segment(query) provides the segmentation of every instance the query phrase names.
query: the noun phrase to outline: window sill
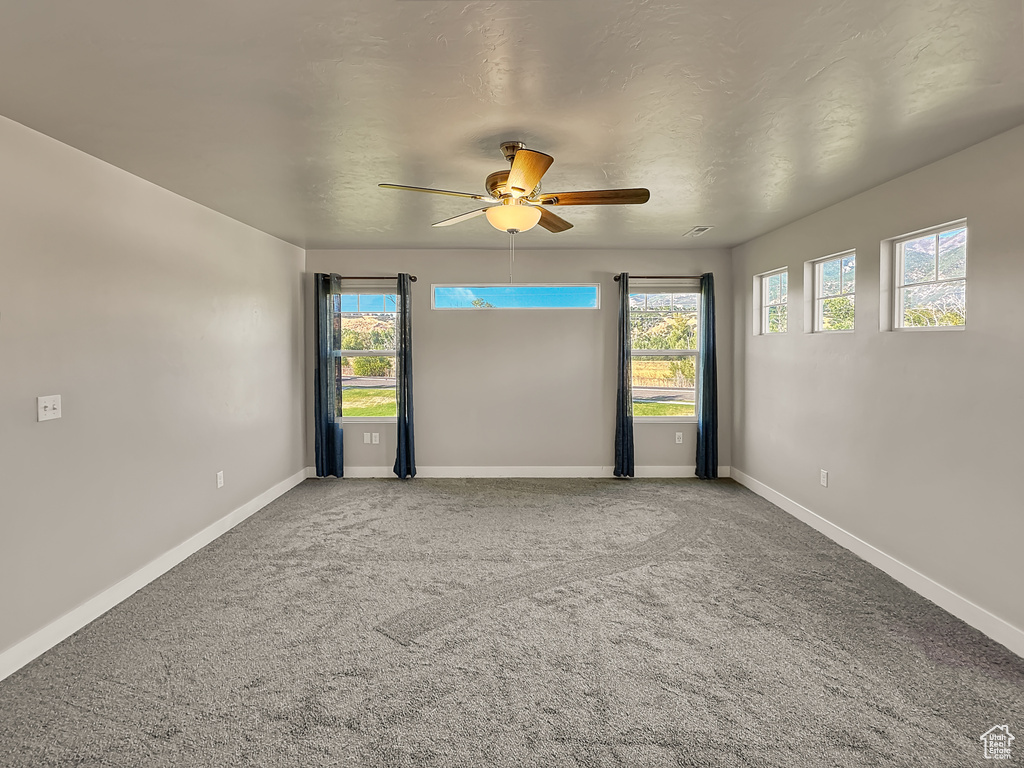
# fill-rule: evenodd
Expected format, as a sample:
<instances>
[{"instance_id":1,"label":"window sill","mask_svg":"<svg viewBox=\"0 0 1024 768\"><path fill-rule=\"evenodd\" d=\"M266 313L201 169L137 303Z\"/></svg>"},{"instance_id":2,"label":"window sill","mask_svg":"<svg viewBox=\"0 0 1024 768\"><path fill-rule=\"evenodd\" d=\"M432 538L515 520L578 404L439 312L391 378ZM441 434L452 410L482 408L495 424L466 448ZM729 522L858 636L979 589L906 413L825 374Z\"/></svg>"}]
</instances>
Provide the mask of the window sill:
<instances>
[{"instance_id":1,"label":"window sill","mask_svg":"<svg viewBox=\"0 0 1024 768\"><path fill-rule=\"evenodd\" d=\"M397 423L397 416L345 416L339 420L341 424L350 423Z\"/></svg>"},{"instance_id":2,"label":"window sill","mask_svg":"<svg viewBox=\"0 0 1024 768\"><path fill-rule=\"evenodd\" d=\"M958 331L962 331L966 330L966 325L950 325L946 326L918 326L898 327L891 329L896 332L925 332Z\"/></svg>"},{"instance_id":3,"label":"window sill","mask_svg":"<svg viewBox=\"0 0 1024 768\"><path fill-rule=\"evenodd\" d=\"M633 416L634 423L691 423L696 424L698 420L696 416Z\"/></svg>"}]
</instances>

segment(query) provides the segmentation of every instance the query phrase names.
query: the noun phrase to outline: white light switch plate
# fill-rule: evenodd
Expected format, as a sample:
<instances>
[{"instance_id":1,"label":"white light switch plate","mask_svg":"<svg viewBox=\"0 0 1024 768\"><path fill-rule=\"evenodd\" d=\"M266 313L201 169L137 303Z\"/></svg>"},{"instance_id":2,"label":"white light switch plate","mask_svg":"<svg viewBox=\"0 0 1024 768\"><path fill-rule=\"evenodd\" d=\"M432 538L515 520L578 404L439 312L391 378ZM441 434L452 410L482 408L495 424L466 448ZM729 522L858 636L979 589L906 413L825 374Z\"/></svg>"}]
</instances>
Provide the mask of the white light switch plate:
<instances>
[{"instance_id":1,"label":"white light switch plate","mask_svg":"<svg viewBox=\"0 0 1024 768\"><path fill-rule=\"evenodd\" d=\"M37 421L43 421L61 418L61 395L53 395L51 396L43 396L37 398Z\"/></svg>"},{"instance_id":2,"label":"white light switch plate","mask_svg":"<svg viewBox=\"0 0 1024 768\"><path fill-rule=\"evenodd\" d=\"M820 473L820 482L821 486L826 487L828 486L828 471L821 468Z\"/></svg>"},{"instance_id":3,"label":"white light switch plate","mask_svg":"<svg viewBox=\"0 0 1024 768\"><path fill-rule=\"evenodd\" d=\"M372 433L372 443L375 444L379 444L380 440L380 436L379 433Z\"/></svg>"}]
</instances>

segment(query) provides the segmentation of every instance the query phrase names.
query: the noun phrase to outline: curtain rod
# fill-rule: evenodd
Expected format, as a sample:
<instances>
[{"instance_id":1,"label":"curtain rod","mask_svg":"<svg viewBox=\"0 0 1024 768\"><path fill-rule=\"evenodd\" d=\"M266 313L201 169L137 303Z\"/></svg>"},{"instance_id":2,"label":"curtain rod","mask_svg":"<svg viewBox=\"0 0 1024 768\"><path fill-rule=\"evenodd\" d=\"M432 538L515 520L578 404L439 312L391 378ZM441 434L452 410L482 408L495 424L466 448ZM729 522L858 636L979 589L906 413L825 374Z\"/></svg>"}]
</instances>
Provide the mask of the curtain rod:
<instances>
[{"instance_id":1,"label":"curtain rod","mask_svg":"<svg viewBox=\"0 0 1024 768\"><path fill-rule=\"evenodd\" d=\"M390 275L380 276L343 276L339 275L338 278L341 280L382 280L397 279L398 275L388 276ZM414 275L410 275L410 282L416 282L418 278Z\"/></svg>"},{"instance_id":2,"label":"curtain rod","mask_svg":"<svg viewBox=\"0 0 1024 768\"><path fill-rule=\"evenodd\" d=\"M702 275L629 275L630 279L700 279ZM620 275L616 274L613 279L616 281L620 281Z\"/></svg>"}]
</instances>

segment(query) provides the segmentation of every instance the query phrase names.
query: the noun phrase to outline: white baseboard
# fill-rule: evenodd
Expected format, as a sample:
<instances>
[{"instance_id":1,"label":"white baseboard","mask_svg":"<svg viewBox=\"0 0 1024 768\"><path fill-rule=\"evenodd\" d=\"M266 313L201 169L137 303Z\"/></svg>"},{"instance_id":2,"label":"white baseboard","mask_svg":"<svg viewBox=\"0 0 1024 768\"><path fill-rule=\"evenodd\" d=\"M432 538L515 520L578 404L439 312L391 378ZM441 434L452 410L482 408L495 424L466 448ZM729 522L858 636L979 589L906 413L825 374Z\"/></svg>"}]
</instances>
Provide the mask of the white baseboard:
<instances>
[{"instance_id":1,"label":"white baseboard","mask_svg":"<svg viewBox=\"0 0 1024 768\"><path fill-rule=\"evenodd\" d=\"M895 579L1018 655L1024 657L1024 630L1016 627L914 569L766 485L733 467L731 474L733 479L886 573Z\"/></svg>"},{"instance_id":2,"label":"white baseboard","mask_svg":"<svg viewBox=\"0 0 1024 768\"><path fill-rule=\"evenodd\" d=\"M417 468L417 477L422 478L600 478L613 476L613 466L422 466ZM635 478L686 478L695 477L695 466L652 466L635 466ZM346 466L344 470L346 478L395 478L393 470L391 466ZM730 477L731 467L719 467L719 477L724 478ZM307 467L307 477L316 477L315 468Z\"/></svg>"},{"instance_id":3,"label":"white baseboard","mask_svg":"<svg viewBox=\"0 0 1024 768\"><path fill-rule=\"evenodd\" d=\"M651 465L647 466L635 466L635 477L640 478L692 478L696 477L696 466L662 466ZM718 478L727 478L731 476L731 467L725 466L718 466Z\"/></svg>"},{"instance_id":4,"label":"white baseboard","mask_svg":"<svg viewBox=\"0 0 1024 768\"><path fill-rule=\"evenodd\" d=\"M115 606L244 520L306 479L309 470L303 469L282 481L180 544L157 558L106 590L85 602L0 654L0 680L4 679Z\"/></svg>"}]
</instances>

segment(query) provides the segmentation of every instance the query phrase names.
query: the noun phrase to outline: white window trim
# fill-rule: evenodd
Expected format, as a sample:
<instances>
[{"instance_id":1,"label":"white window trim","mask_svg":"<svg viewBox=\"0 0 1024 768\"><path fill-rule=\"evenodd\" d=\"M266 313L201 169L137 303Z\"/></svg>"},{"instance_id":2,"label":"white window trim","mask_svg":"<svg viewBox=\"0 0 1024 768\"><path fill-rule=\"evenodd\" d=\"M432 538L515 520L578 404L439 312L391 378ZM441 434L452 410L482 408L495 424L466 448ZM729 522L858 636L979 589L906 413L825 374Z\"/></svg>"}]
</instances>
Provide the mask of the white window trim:
<instances>
[{"instance_id":1,"label":"white window trim","mask_svg":"<svg viewBox=\"0 0 1024 768\"><path fill-rule=\"evenodd\" d=\"M826 299L856 296L856 288L852 291L846 292L842 291L838 294L826 297L821 295L821 286L823 265L828 262L838 260L840 261L840 272L842 280L841 261L850 256L857 257L856 249L849 249L816 259L809 262L811 266L810 276L812 283L810 314L812 319L811 332L829 334L850 334L855 333L856 326L850 329L823 329L822 324L822 307Z\"/></svg>"},{"instance_id":2,"label":"white window trim","mask_svg":"<svg viewBox=\"0 0 1024 768\"><path fill-rule=\"evenodd\" d=\"M967 220L966 218L923 229L893 238L888 241L890 266L888 277L891 286L891 300L889 308L888 330L901 332L935 332L962 331L966 330L968 320L965 314L965 321L963 325L928 326L903 326L902 290L907 287L912 287L952 282L963 282L965 287L965 313L967 300L966 293L968 279L965 264L965 274L963 278L950 278L906 285L902 282L903 264L903 244L927 235L939 236L942 232L963 227L967 229ZM969 264L970 256L968 247L966 259ZM970 234L968 229L967 238L969 243Z\"/></svg>"},{"instance_id":3,"label":"white window trim","mask_svg":"<svg viewBox=\"0 0 1024 768\"><path fill-rule=\"evenodd\" d=\"M476 282L459 284L455 283L431 284L430 294L431 310L444 311L588 311L601 310L601 283L555 283L551 282L541 283L516 283ZM435 291L437 287L444 288L477 288L500 287L592 287L596 288L596 305L592 307L485 307L478 306L456 307L436 307L435 302Z\"/></svg>"},{"instance_id":4,"label":"white window trim","mask_svg":"<svg viewBox=\"0 0 1024 768\"><path fill-rule=\"evenodd\" d=\"M754 304L754 336L781 336L786 334L790 331L791 319L789 310L789 284L788 275L789 265L758 274L754 276L753 296ZM768 278L783 273L787 274L787 284L786 299L785 303L768 304L766 300ZM787 306L787 331L768 332L767 311L769 306Z\"/></svg>"},{"instance_id":5,"label":"white window trim","mask_svg":"<svg viewBox=\"0 0 1024 768\"><path fill-rule=\"evenodd\" d=\"M630 278L629 293L681 293L694 294L700 297L701 292L699 281L687 280L675 282L647 281L642 278ZM699 381L695 379L694 386L695 401L694 406L695 415L633 416L634 423L658 423L662 424L679 423L697 423L697 409L699 398ZM637 350L631 349L631 357L658 356L695 357L695 370L699 377L700 365L700 350ZM698 314L700 309L698 304Z\"/></svg>"}]
</instances>

